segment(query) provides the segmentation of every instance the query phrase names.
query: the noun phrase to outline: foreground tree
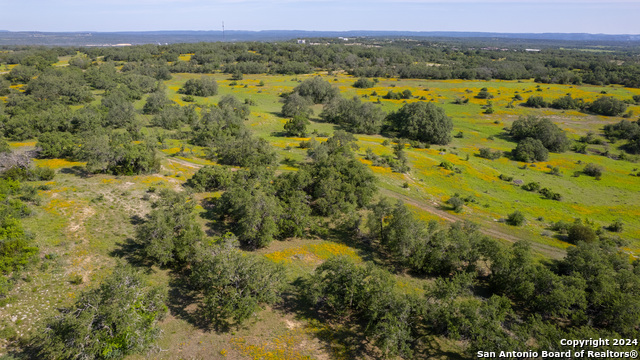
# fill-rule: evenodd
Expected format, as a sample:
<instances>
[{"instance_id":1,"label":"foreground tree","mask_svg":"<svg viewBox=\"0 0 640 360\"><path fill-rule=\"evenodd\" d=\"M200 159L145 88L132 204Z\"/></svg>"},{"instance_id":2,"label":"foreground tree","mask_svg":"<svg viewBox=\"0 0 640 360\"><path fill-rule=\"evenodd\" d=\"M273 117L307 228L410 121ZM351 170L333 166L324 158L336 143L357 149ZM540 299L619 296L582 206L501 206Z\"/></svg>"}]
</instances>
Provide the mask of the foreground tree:
<instances>
[{"instance_id":1,"label":"foreground tree","mask_svg":"<svg viewBox=\"0 0 640 360\"><path fill-rule=\"evenodd\" d=\"M144 223L138 226L136 233L136 241L143 246L147 256L155 260L160 265L170 265L177 267L190 261L193 257L196 245L202 241L204 234L195 217L194 211L195 203L185 192L175 192L165 188L160 194L160 199L154 203L153 209Z\"/></svg>"},{"instance_id":2,"label":"foreground tree","mask_svg":"<svg viewBox=\"0 0 640 360\"><path fill-rule=\"evenodd\" d=\"M165 296L159 288L147 289L144 284L143 278L129 266L118 265L110 276L106 278L98 288L83 292L73 306L63 309L60 314L46 321L45 330L39 333L33 340L33 345L40 359L120 359L130 354L142 353L158 338L160 331L157 326L157 322L162 319L167 310L164 301Z\"/></svg>"},{"instance_id":3,"label":"foreground tree","mask_svg":"<svg viewBox=\"0 0 640 360\"><path fill-rule=\"evenodd\" d=\"M249 254L244 254L237 249L237 241L233 235L227 234L212 245L202 249L198 252L198 256L192 267L191 281L195 288L203 294L203 300L200 306L202 317L213 324L217 328L228 326L231 319L238 325L248 319L264 305L275 303L278 299L284 283L284 268L270 261L259 255Z\"/></svg>"}]
</instances>

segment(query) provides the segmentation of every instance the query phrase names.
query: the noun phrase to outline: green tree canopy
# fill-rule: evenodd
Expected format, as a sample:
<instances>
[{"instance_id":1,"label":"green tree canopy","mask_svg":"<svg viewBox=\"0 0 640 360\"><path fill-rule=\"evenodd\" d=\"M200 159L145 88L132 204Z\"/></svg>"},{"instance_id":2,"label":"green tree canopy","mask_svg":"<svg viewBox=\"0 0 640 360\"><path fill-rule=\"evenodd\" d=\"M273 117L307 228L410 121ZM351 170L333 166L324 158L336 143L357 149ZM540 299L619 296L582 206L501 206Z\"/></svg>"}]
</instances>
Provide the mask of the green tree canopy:
<instances>
[{"instance_id":1,"label":"green tree canopy","mask_svg":"<svg viewBox=\"0 0 640 360\"><path fill-rule=\"evenodd\" d=\"M390 121L393 128L403 137L432 144L445 145L449 143L452 139L451 132L453 128L453 122L445 113L443 109L431 103L423 102L414 102L406 104L396 112L389 115Z\"/></svg>"}]
</instances>

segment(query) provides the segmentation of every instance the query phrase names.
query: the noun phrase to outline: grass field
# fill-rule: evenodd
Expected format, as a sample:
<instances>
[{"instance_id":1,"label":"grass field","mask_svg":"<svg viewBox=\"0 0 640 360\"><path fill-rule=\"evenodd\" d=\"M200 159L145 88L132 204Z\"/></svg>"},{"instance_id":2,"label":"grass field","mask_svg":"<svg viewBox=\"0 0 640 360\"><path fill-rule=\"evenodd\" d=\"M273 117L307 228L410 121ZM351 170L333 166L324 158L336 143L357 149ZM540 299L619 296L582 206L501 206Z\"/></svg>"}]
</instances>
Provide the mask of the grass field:
<instances>
[{"instance_id":1,"label":"grass field","mask_svg":"<svg viewBox=\"0 0 640 360\"><path fill-rule=\"evenodd\" d=\"M407 174L392 173L391 169L371 166L383 195L402 199L424 220L452 221L470 220L481 224L486 233L507 242L530 239L539 258L559 258L570 245L547 229L551 223L560 220L587 219L603 226L621 218L625 230L618 235L630 242L626 248L630 255L640 255L640 194L637 190L640 177L629 175L638 172L639 163L612 159L597 154L551 153L548 161L529 165L507 159L487 160L476 156L479 148L508 151L516 146L503 132L521 115L535 113L548 117L576 139L589 131L600 132L603 125L618 122L621 118L594 116L574 111L534 110L519 106L506 108L517 91L525 100L532 95L540 95L549 100L568 94L588 100L596 99L602 92L624 99L640 94L640 90L611 86L540 85L530 81L438 81L383 79L372 89L356 89L350 86L356 79L344 74L320 75L339 88L344 97L357 96L372 102L388 91L410 90L414 96L439 104L454 121L453 134L463 133L448 145L424 149L406 148L412 171ZM136 217L144 217L156 195L148 189L167 187L177 189L202 166L213 163L205 158L204 148L171 139L162 150L162 169L158 174L134 177L84 174L82 163L59 160L36 160L36 165L55 168L59 172L47 191L40 191L42 202L35 215L24 220L25 226L34 235L42 255L48 255L38 268L23 279L0 308L0 327L15 338L33 332L37 321L70 303L80 291L95 284L122 258L127 259ZM220 333L201 327L194 319L195 301L167 270L153 267L148 273L150 283L168 285L170 314L161 324L163 333L158 345L160 351L130 359L349 359L357 356L376 358L367 344L355 344L345 340L353 330L330 324L320 324L285 300L283 306L265 309L243 327ZM232 94L242 100L248 98L254 101L248 125L256 135L265 138L277 148L281 159L305 160L306 150L298 148L299 142L309 138L292 138L281 135L285 119L279 116L281 105L278 95L290 91L301 81L314 75L294 76L247 75L233 87L228 75L214 74L219 86L219 96L195 99L198 105L214 105L223 95ZM359 261L384 261L369 248L334 235L324 239L297 239L276 242L258 252L270 260L285 264L290 282L309 272L331 255L345 254ZM501 173L525 182L536 181L562 194L562 201L547 200L498 178ZM357 135L360 155L370 148L377 154L392 154L392 145L383 146L383 136ZM460 344L435 337L424 342L443 358L459 358ZM178 90L188 79L201 77L194 74L174 74L173 79L166 82L168 97L184 106ZM475 203L466 205L462 214L453 214L444 202L455 193L476 199ZM317 105L309 132L329 134L338 128L317 119L322 107ZM572 177L588 163L596 163L606 168L601 180L586 176ZM427 281L398 272L397 277L409 291L420 291ZM484 115L482 107L488 101L472 98L484 86L493 94L494 114ZM500 221L516 209L522 211L527 219L526 225L516 228ZM381 99L381 107L388 112L399 108L405 101ZM437 166L445 159L460 168L459 174ZM29 149L35 146L35 140L10 144L15 149ZM454 99L463 95L471 99L467 105L452 104ZM560 168L562 176L550 175L548 166ZM611 154L619 154L616 143L607 146ZM279 171L291 171L296 169L282 162ZM590 149L604 151L605 145L589 145ZM200 205L203 227L208 222ZM640 106L629 106L636 113L640 113ZM8 340L0 340L1 346L8 346ZM203 194L198 199L203 200L212 194ZM141 110L143 99L135 104ZM56 65L65 66L66 58ZM185 154L178 154L184 145Z\"/></svg>"}]
</instances>

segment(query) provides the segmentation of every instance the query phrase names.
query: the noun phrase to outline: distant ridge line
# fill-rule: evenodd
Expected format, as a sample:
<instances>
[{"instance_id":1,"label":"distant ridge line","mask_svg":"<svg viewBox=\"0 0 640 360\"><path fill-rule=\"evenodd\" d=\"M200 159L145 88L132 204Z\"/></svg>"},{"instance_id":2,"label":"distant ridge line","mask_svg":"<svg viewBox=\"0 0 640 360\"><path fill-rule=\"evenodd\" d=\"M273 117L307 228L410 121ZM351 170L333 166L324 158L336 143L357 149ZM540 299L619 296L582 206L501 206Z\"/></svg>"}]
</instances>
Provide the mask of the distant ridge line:
<instances>
[{"instance_id":1,"label":"distant ridge line","mask_svg":"<svg viewBox=\"0 0 640 360\"><path fill-rule=\"evenodd\" d=\"M506 39L521 40L547 40L597 42L640 42L640 34L601 34L579 33L518 33L443 31L387 31L365 30L335 31L281 30L263 30L259 31L239 30L229 30L225 29L224 33L227 41L279 41L300 38L343 37L402 37L447 38ZM102 32L90 31L60 32L24 31L12 31L0 30L0 45L56 45L71 46L106 45L120 43L143 44L193 42L211 42L223 40L223 32L219 30L135 31Z\"/></svg>"}]
</instances>

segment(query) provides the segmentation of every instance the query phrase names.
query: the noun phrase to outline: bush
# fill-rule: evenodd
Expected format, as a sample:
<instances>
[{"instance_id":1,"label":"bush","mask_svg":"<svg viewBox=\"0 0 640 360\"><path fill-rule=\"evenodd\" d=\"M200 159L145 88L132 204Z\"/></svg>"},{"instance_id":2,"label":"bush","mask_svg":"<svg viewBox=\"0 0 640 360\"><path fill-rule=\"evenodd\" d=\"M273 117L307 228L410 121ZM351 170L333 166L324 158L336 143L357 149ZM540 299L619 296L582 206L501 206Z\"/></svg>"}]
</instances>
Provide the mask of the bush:
<instances>
[{"instance_id":1,"label":"bush","mask_svg":"<svg viewBox=\"0 0 640 360\"><path fill-rule=\"evenodd\" d=\"M481 148L480 147L478 156L482 158L493 160L498 159L503 155L501 151L495 151L495 152L488 148Z\"/></svg>"},{"instance_id":2,"label":"bush","mask_svg":"<svg viewBox=\"0 0 640 360\"><path fill-rule=\"evenodd\" d=\"M384 111L369 102L362 102L359 98L355 97L351 99L345 99L341 97L337 97L325 105L320 117L328 122L342 125L348 132L358 133L375 134L379 132L383 124L386 115Z\"/></svg>"},{"instance_id":3,"label":"bush","mask_svg":"<svg viewBox=\"0 0 640 360\"><path fill-rule=\"evenodd\" d=\"M544 188L539 191L540 193L544 198L553 200L560 201L562 200L562 196L558 193L556 193L551 190L547 188Z\"/></svg>"},{"instance_id":4,"label":"bush","mask_svg":"<svg viewBox=\"0 0 640 360\"><path fill-rule=\"evenodd\" d=\"M627 104L620 100L616 98L607 96L602 96L587 106L589 111L598 114L608 116L616 116L620 115L625 112L627 108Z\"/></svg>"},{"instance_id":5,"label":"bush","mask_svg":"<svg viewBox=\"0 0 640 360\"><path fill-rule=\"evenodd\" d=\"M573 150L577 153L586 154L587 152L587 148L588 144L586 143L574 143Z\"/></svg>"},{"instance_id":6,"label":"bush","mask_svg":"<svg viewBox=\"0 0 640 360\"><path fill-rule=\"evenodd\" d=\"M532 192L537 191L539 190L541 186L539 182L530 182L520 187L524 190Z\"/></svg>"},{"instance_id":7,"label":"bush","mask_svg":"<svg viewBox=\"0 0 640 360\"><path fill-rule=\"evenodd\" d=\"M571 223L560 220L561 221L555 222L557 223L552 224L551 229L562 234L567 234L572 225Z\"/></svg>"},{"instance_id":8,"label":"bush","mask_svg":"<svg viewBox=\"0 0 640 360\"><path fill-rule=\"evenodd\" d=\"M440 163L439 166L447 170L453 171L455 168L455 166L450 162L445 160Z\"/></svg>"},{"instance_id":9,"label":"bush","mask_svg":"<svg viewBox=\"0 0 640 360\"><path fill-rule=\"evenodd\" d=\"M211 77L203 77L199 79L189 79L179 91L179 93L187 95L207 97L217 95L218 91L218 85L215 79Z\"/></svg>"},{"instance_id":10,"label":"bush","mask_svg":"<svg viewBox=\"0 0 640 360\"><path fill-rule=\"evenodd\" d=\"M494 96L491 94L489 92L487 88L482 88L478 94L475 97L479 99L492 99Z\"/></svg>"},{"instance_id":11,"label":"bush","mask_svg":"<svg viewBox=\"0 0 640 360\"><path fill-rule=\"evenodd\" d=\"M464 200L458 197L459 196L454 196L447 200L447 204L449 204L452 208L452 209L455 213L459 213L462 212L464 204L465 204Z\"/></svg>"},{"instance_id":12,"label":"bush","mask_svg":"<svg viewBox=\"0 0 640 360\"><path fill-rule=\"evenodd\" d=\"M526 138L521 140L513 151L513 156L515 160L525 162L546 161L548 158L548 150L544 146L541 141L536 139L530 138Z\"/></svg>"},{"instance_id":13,"label":"bush","mask_svg":"<svg viewBox=\"0 0 640 360\"><path fill-rule=\"evenodd\" d=\"M298 115L305 116L307 118L314 114L311 108L312 102L307 98L302 96L297 93L293 93L286 98L283 105L281 112L284 117L292 118Z\"/></svg>"},{"instance_id":14,"label":"bush","mask_svg":"<svg viewBox=\"0 0 640 360\"><path fill-rule=\"evenodd\" d=\"M607 230L613 232L621 232L623 231L624 223L619 219L618 219L613 222L613 223L606 227Z\"/></svg>"},{"instance_id":15,"label":"bush","mask_svg":"<svg viewBox=\"0 0 640 360\"><path fill-rule=\"evenodd\" d=\"M591 176L596 178L598 179L602 176L603 172L604 169L600 166L593 163L588 163L582 171L585 175Z\"/></svg>"},{"instance_id":16,"label":"bush","mask_svg":"<svg viewBox=\"0 0 640 360\"><path fill-rule=\"evenodd\" d=\"M175 192L164 188L160 194L160 199L153 205L153 209L147 217L146 221L138 226L136 230L136 242L142 246L147 257L154 260L161 265L169 264L175 267L181 266L193 260L195 245L204 238L204 234L194 215L195 202L184 192Z\"/></svg>"},{"instance_id":17,"label":"bush","mask_svg":"<svg viewBox=\"0 0 640 360\"><path fill-rule=\"evenodd\" d=\"M72 156L74 153L75 142L72 134L65 132L50 132L41 134L38 138L38 141L36 147L40 149L38 155L43 158L63 158Z\"/></svg>"},{"instance_id":18,"label":"bush","mask_svg":"<svg viewBox=\"0 0 640 360\"><path fill-rule=\"evenodd\" d=\"M232 183L232 173L226 168L219 166L204 166L197 171L187 182L186 184L198 191L212 191L223 190Z\"/></svg>"},{"instance_id":19,"label":"bush","mask_svg":"<svg viewBox=\"0 0 640 360\"><path fill-rule=\"evenodd\" d=\"M47 167L36 167L32 169L31 169L28 176L28 179L32 181L48 181L52 180L55 176L56 173L54 169Z\"/></svg>"},{"instance_id":20,"label":"bush","mask_svg":"<svg viewBox=\"0 0 640 360\"><path fill-rule=\"evenodd\" d=\"M299 95L308 99L315 104L326 103L339 96L339 92L338 88L334 87L328 82L317 75L316 77L311 78L304 81L293 90L293 92L299 94Z\"/></svg>"},{"instance_id":21,"label":"bush","mask_svg":"<svg viewBox=\"0 0 640 360\"><path fill-rule=\"evenodd\" d=\"M524 214L519 211L512 212L514 213L509 214L506 220L506 223L513 226L520 226L525 223L525 218Z\"/></svg>"},{"instance_id":22,"label":"bush","mask_svg":"<svg viewBox=\"0 0 640 360\"><path fill-rule=\"evenodd\" d=\"M287 135L292 136L302 137L306 135L306 128L309 123L309 121L305 116L301 115L297 115L290 119L284 124L284 129Z\"/></svg>"},{"instance_id":23,"label":"bush","mask_svg":"<svg viewBox=\"0 0 640 360\"><path fill-rule=\"evenodd\" d=\"M576 221L568 230L568 241L573 244L578 244L578 242L584 242L589 243L597 241L597 234L590 226L582 224L580 221Z\"/></svg>"},{"instance_id":24,"label":"bush","mask_svg":"<svg viewBox=\"0 0 640 360\"><path fill-rule=\"evenodd\" d=\"M544 108L548 107L548 103L540 96L532 96L528 98L526 102L522 104L524 106L534 108Z\"/></svg>"},{"instance_id":25,"label":"bush","mask_svg":"<svg viewBox=\"0 0 640 360\"><path fill-rule=\"evenodd\" d=\"M143 107L143 114L159 114L164 108L172 103L172 101L168 99L164 91L163 90L157 91L149 95Z\"/></svg>"},{"instance_id":26,"label":"bush","mask_svg":"<svg viewBox=\"0 0 640 360\"><path fill-rule=\"evenodd\" d=\"M581 99L575 99L570 96L572 95L566 95L566 96L556 99L550 104L551 108L567 110L572 109L579 110L577 109L582 109L584 105L584 101Z\"/></svg>"},{"instance_id":27,"label":"bush","mask_svg":"<svg viewBox=\"0 0 640 360\"><path fill-rule=\"evenodd\" d=\"M501 174L498 176L501 180L509 182L513 180L514 179L513 176L503 175L505 174Z\"/></svg>"},{"instance_id":28,"label":"bush","mask_svg":"<svg viewBox=\"0 0 640 360\"><path fill-rule=\"evenodd\" d=\"M359 78L353 85L353 87L358 88L370 88L376 85L375 84L372 80L371 80L367 78Z\"/></svg>"},{"instance_id":29,"label":"bush","mask_svg":"<svg viewBox=\"0 0 640 360\"><path fill-rule=\"evenodd\" d=\"M203 297L199 313L204 319L214 324L217 328L226 327L231 318L238 324L248 319L265 304L274 304L278 299L284 283L284 268L280 265L268 260L260 255L243 253L237 249L237 241L233 235L227 234L214 244L202 249L198 253L198 258L193 264L191 276L191 280L197 290L202 293Z\"/></svg>"},{"instance_id":30,"label":"bush","mask_svg":"<svg viewBox=\"0 0 640 360\"><path fill-rule=\"evenodd\" d=\"M536 139L541 141L544 147L550 151L559 153L566 151L569 147L570 143L564 131L548 119L536 117L537 116L527 116L525 117L521 117L513 123L509 133L515 140L519 141L528 138Z\"/></svg>"},{"instance_id":31,"label":"bush","mask_svg":"<svg viewBox=\"0 0 640 360\"><path fill-rule=\"evenodd\" d=\"M39 358L54 359L70 358L101 359L122 358L128 354L143 353L161 335L156 323L168 312L164 302L165 296L159 288L147 289L141 276L130 266L118 265L110 276L103 281L98 288L83 292L73 306L63 309L59 315L49 319L45 322L46 330L35 336L33 343Z\"/></svg>"}]
</instances>

